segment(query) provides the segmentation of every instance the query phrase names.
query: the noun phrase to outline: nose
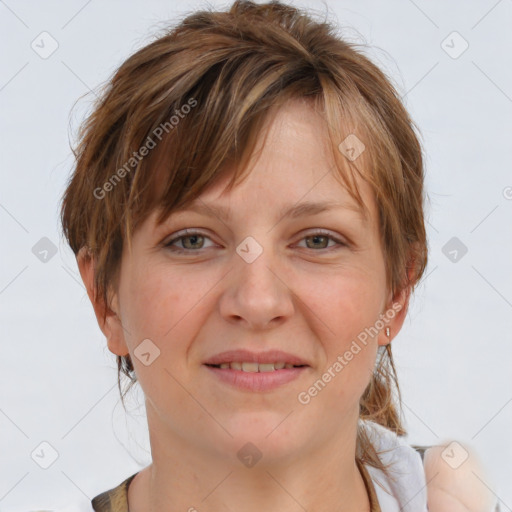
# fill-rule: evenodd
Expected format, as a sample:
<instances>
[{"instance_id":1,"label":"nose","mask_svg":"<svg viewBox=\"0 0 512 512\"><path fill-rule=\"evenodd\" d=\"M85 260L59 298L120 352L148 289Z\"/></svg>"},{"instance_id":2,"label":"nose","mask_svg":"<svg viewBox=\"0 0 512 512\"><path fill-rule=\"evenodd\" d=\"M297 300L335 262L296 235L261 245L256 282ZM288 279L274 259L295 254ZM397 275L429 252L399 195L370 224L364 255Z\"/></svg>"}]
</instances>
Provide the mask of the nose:
<instances>
[{"instance_id":1,"label":"nose","mask_svg":"<svg viewBox=\"0 0 512 512\"><path fill-rule=\"evenodd\" d=\"M233 257L233 267L226 277L224 288L220 301L220 312L224 319L232 323L243 324L247 329L262 330L274 327L283 322L292 315L294 310L292 286L283 267L279 263L273 251L265 249L252 262L250 258L245 259L236 252Z\"/></svg>"}]
</instances>

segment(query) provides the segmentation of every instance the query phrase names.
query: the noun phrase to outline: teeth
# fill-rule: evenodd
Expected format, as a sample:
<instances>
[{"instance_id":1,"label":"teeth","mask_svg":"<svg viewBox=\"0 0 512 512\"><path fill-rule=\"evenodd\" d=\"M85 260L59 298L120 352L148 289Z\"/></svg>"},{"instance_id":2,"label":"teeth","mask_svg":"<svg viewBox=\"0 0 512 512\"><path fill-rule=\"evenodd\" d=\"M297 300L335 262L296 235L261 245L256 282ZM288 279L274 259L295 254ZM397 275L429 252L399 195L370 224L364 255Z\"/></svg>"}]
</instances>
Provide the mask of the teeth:
<instances>
[{"instance_id":1,"label":"teeth","mask_svg":"<svg viewBox=\"0 0 512 512\"><path fill-rule=\"evenodd\" d=\"M243 362L242 365L242 370L246 372L258 372L258 363L252 362Z\"/></svg>"},{"instance_id":2,"label":"teeth","mask_svg":"<svg viewBox=\"0 0 512 512\"><path fill-rule=\"evenodd\" d=\"M220 369L227 369L240 370L253 373L260 372L271 372L275 370L279 370L284 368L288 369L294 367L294 365L290 363L279 362L271 363L263 363L259 364L255 362L236 362L226 363L228 362L219 364Z\"/></svg>"}]
</instances>

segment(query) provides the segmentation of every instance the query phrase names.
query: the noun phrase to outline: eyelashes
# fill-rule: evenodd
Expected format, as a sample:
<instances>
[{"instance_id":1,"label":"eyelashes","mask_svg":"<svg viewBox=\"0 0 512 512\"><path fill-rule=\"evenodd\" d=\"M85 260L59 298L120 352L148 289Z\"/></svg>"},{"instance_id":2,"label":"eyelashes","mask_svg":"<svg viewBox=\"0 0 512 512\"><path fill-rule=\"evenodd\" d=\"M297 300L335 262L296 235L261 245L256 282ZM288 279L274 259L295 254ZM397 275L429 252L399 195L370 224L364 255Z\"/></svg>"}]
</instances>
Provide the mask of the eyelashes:
<instances>
[{"instance_id":1,"label":"eyelashes","mask_svg":"<svg viewBox=\"0 0 512 512\"><path fill-rule=\"evenodd\" d=\"M209 236L199 231L191 230L184 230L181 234L164 243L164 247L174 253L183 254L187 253L189 254L200 253L209 248L215 246L192 248L174 246L178 242L190 239L200 239L211 240ZM310 239L314 245L315 239L326 240L328 244L331 241L335 242L334 246L317 248L307 247L301 247L316 252L329 251L336 250L347 246L349 245L328 231L322 230L318 230L305 234L299 241ZM197 243L193 241L192 244Z\"/></svg>"},{"instance_id":2,"label":"eyelashes","mask_svg":"<svg viewBox=\"0 0 512 512\"><path fill-rule=\"evenodd\" d=\"M199 250L179 248L174 246L173 244L178 241L187 239L200 237L201 238L210 239L208 236L200 232L196 231L189 230L185 230L184 234L183 234L172 239L165 243L164 246L174 252L184 253L187 252L198 252L204 248L199 248Z\"/></svg>"}]
</instances>

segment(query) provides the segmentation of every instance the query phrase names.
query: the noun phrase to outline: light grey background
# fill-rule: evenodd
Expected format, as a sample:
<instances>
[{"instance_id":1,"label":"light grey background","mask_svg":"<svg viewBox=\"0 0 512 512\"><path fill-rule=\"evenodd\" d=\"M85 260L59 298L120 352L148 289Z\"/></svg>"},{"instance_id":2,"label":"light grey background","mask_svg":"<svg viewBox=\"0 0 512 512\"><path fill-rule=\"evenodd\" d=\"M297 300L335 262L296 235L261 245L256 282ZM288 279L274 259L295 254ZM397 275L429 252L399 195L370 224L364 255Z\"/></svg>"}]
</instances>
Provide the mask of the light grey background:
<instances>
[{"instance_id":1,"label":"light grey background","mask_svg":"<svg viewBox=\"0 0 512 512\"><path fill-rule=\"evenodd\" d=\"M70 112L75 100L107 79L126 57L148 42L166 20L173 21L206 2L162 1L9 1L0 1L0 109L1 178L0 197L1 246L0 295L2 328L0 368L0 511L21 511L59 507L71 501L86 500L115 485L150 462L141 391L132 393L132 414L126 417L119 402L114 356L108 350L79 277L74 256L61 237L58 216L59 202L74 161L68 143ZM473 445L488 472L484 483L502 500L502 510L512 510L512 371L512 174L511 170L512 86L512 1L329 1L326 5L349 39L372 45L369 54L397 84L410 113L421 129L426 156L427 188L430 200L427 210L430 262L423 283L417 290L407 321L393 344L403 394L405 417L410 443L433 444L455 439ZM56 246L56 254L43 263L31 250L45 236ZM31 44L50 49L51 39L39 35L46 30L58 43L57 51L44 60L32 49ZM72 128L77 128L93 97L90 93L73 112ZM30 456L35 450L41 462L50 460L52 450L41 443L49 442L59 457L48 469L42 469ZM457 248L457 262L451 246L444 248L453 236L468 249L465 255ZM292 3L324 12L325 3L310 0ZM218 8L230 4L213 1ZM469 46L460 56L465 40Z\"/></svg>"}]
</instances>

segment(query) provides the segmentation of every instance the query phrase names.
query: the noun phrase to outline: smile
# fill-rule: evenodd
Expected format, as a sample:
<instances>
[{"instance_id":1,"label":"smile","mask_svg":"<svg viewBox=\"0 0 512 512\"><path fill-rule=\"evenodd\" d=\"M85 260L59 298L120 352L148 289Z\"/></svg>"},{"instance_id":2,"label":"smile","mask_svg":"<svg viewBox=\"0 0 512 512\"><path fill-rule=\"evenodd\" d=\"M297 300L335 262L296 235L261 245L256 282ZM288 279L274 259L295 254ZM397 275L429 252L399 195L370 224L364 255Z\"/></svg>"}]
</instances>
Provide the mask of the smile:
<instances>
[{"instance_id":1,"label":"smile","mask_svg":"<svg viewBox=\"0 0 512 512\"><path fill-rule=\"evenodd\" d=\"M278 363L230 362L232 363L222 363L218 365L208 364L204 365L217 381L223 384L236 389L253 392L267 392L275 389L296 379L310 367L306 365L296 366L287 363L282 367L282 363Z\"/></svg>"},{"instance_id":2,"label":"smile","mask_svg":"<svg viewBox=\"0 0 512 512\"><path fill-rule=\"evenodd\" d=\"M281 362L271 363L243 362L228 362L215 365L207 365L214 367L222 369L226 369L239 370L246 372L254 373L259 372L272 372L278 370L305 366L303 365L294 365L290 363Z\"/></svg>"}]
</instances>

